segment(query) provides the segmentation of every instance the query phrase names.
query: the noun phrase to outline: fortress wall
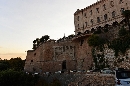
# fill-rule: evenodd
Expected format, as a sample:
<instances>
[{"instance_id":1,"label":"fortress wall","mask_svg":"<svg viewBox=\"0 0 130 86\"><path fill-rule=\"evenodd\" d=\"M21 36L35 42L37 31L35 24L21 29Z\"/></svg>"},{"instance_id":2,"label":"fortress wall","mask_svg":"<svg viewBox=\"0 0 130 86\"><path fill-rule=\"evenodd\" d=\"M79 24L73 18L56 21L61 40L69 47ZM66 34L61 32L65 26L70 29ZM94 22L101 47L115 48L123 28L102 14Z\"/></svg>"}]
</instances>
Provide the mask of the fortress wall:
<instances>
[{"instance_id":1,"label":"fortress wall","mask_svg":"<svg viewBox=\"0 0 130 86\"><path fill-rule=\"evenodd\" d=\"M91 52L91 48L88 44L87 41L88 37L84 36L86 37L81 38L83 37L80 38L80 36L78 40L78 38L73 41L74 42L76 46L75 47L75 56L77 59L77 69L80 70L89 70L87 69L91 68L92 64L92 58L91 54L92 56Z\"/></svg>"}]
</instances>

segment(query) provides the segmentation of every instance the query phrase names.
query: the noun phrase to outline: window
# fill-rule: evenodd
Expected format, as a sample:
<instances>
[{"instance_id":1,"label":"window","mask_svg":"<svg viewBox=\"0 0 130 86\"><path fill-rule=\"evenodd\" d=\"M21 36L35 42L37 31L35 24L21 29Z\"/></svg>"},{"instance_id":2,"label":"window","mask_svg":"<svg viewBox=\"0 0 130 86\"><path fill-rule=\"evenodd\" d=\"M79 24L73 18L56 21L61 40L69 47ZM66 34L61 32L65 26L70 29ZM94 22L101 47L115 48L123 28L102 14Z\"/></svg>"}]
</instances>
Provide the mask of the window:
<instances>
[{"instance_id":1,"label":"window","mask_svg":"<svg viewBox=\"0 0 130 86\"><path fill-rule=\"evenodd\" d=\"M86 13L84 13L84 17L86 17Z\"/></svg>"},{"instance_id":2,"label":"window","mask_svg":"<svg viewBox=\"0 0 130 86\"><path fill-rule=\"evenodd\" d=\"M119 0L119 4L123 3L123 0Z\"/></svg>"},{"instance_id":3,"label":"window","mask_svg":"<svg viewBox=\"0 0 130 86\"><path fill-rule=\"evenodd\" d=\"M104 3L103 8L105 11L106 9L106 5Z\"/></svg>"},{"instance_id":4,"label":"window","mask_svg":"<svg viewBox=\"0 0 130 86\"><path fill-rule=\"evenodd\" d=\"M81 40L80 46L82 46L84 41L85 40Z\"/></svg>"},{"instance_id":5,"label":"window","mask_svg":"<svg viewBox=\"0 0 130 86\"><path fill-rule=\"evenodd\" d=\"M92 9L90 12L90 15L92 15Z\"/></svg>"},{"instance_id":6,"label":"window","mask_svg":"<svg viewBox=\"0 0 130 86\"><path fill-rule=\"evenodd\" d=\"M34 53L34 56L36 56L36 53Z\"/></svg>"},{"instance_id":7,"label":"window","mask_svg":"<svg viewBox=\"0 0 130 86\"><path fill-rule=\"evenodd\" d=\"M121 14L122 12L123 14L124 8L121 8L120 12L121 10Z\"/></svg>"},{"instance_id":8,"label":"window","mask_svg":"<svg viewBox=\"0 0 130 86\"><path fill-rule=\"evenodd\" d=\"M96 9L99 14L99 8L96 8Z\"/></svg>"},{"instance_id":9,"label":"window","mask_svg":"<svg viewBox=\"0 0 130 86\"><path fill-rule=\"evenodd\" d=\"M101 22L100 21L100 17L97 17L97 23Z\"/></svg>"},{"instance_id":10,"label":"window","mask_svg":"<svg viewBox=\"0 0 130 86\"><path fill-rule=\"evenodd\" d=\"M78 25L78 30L79 28L79 23Z\"/></svg>"},{"instance_id":11,"label":"window","mask_svg":"<svg viewBox=\"0 0 130 86\"><path fill-rule=\"evenodd\" d=\"M115 11L113 11L112 13L112 17L113 19L116 15Z\"/></svg>"},{"instance_id":12,"label":"window","mask_svg":"<svg viewBox=\"0 0 130 86\"><path fill-rule=\"evenodd\" d=\"M79 15L77 18L78 22L79 20Z\"/></svg>"},{"instance_id":13,"label":"window","mask_svg":"<svg viewBox=\"0 0 130 86\"><path fill-rule=\"evenodd\" d=\"M104 20L107 20L107 14L104 15Z\"/></svg>"},{"instance_id":14,"label":"window","mask_svg":"<svg viewBox=\"0 0 130 86\"><path fill-rule=\"evenodd\" d=\"M91 23L93 26L93 19L91 19Z\"/></svg>"},{"instance_id":15,"label":"window","mask_svg":"<svg viewBox=\"0 0 130 86\"><path fill-rule=\"evenodd\" d=\"M86 28L87 26L87 22L85 22Z\"/></svg>"},{"instance_id":16,"label":"window","mask_svg":"<svg viewBox=\"0 0 130 86\"><path fill-rule=\"evenodd\" d=\"M113 8L114 5L114 2L112 1L111 0L110 4Z\"/></svg>"}]
</instances>

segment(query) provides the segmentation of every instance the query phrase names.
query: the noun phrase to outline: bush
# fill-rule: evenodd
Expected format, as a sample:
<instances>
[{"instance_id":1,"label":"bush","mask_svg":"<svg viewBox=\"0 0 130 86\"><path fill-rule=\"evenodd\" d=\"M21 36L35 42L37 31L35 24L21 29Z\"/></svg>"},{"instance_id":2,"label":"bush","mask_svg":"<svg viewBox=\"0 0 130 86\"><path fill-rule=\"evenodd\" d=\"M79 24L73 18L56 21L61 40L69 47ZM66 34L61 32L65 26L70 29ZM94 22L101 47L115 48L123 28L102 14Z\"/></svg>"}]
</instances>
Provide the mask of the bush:
<instances>
[{"instance_id":1,"label":"bush","mask_svg":"<svg viewBox=\"0 0 130 86\"><path fill-rule=\"evenodd\" d=\"M11 70L7 70L5 71L1 71L0 74L0 85L3 86L34 86L38 79L38 77L36 76L32 76L31 74L29 75L23 72L20 72Z\"/></svg>"}]
</instances>

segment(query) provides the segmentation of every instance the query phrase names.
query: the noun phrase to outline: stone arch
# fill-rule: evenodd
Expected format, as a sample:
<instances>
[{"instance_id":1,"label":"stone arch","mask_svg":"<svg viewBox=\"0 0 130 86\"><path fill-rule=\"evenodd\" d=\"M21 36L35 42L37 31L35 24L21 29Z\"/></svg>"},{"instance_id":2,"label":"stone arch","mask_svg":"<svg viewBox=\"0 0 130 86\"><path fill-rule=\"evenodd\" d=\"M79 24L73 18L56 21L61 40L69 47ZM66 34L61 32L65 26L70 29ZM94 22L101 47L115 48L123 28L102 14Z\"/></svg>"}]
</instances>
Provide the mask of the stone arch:
<instances>
[{"instance_id":1,"label":"stone arch","mask_svg":"<svg viewBox=\"0 0 130 86\"><path fill-rule=\"evenodd\" d=\"M83 33L85 33L89 34L90 32L91 31L87 30Z\"/></svg>"},{"instance_id":2,"label":"stone arch","mask_svg":"<svg viewBox=\"0 0 130 86\"><path fill-rule=\"evenodd\" d=\"M106 24L104 27L104 28L108 28L109 26L109 24Z\"/></svg>"},{"instance_id":3,"label":"stone arch","mask_svg":"<svg viewBox=\"0 0 130 86\"><path fill-rule=\"evenodd\" d=\"M96 31L103 29L101 28L103 27L100 26L96 27Z\"/></svg>"},{"instance_id":4,"label":"stone arch","mask_svg":"<svg viewBox=\"0 0 130 86\"><path fill-rule=\"evenodd\" d=\"M79 32L78 31L77 35L81 35L83 33Z\"/></svg>"},{"instance_id":5,"label":"stone arch","mask_svg":"<svg viewBox=\"0 0 130 86\"><path fill-rule=\"evenodd\" d=\"M91 30L91 33L94 33L95 31L95 29L93 27Z\"/></svg>"},{"instance_id":6,"label":"stone arch","mask_svg":"<svg viewBox=\"0 0 130 86\"><path fill-rule=\"evenodd\" d=\"M118 24L118 22L116 21L112 23L112 26L117 26Z\"/></svg>"}]
</instances>

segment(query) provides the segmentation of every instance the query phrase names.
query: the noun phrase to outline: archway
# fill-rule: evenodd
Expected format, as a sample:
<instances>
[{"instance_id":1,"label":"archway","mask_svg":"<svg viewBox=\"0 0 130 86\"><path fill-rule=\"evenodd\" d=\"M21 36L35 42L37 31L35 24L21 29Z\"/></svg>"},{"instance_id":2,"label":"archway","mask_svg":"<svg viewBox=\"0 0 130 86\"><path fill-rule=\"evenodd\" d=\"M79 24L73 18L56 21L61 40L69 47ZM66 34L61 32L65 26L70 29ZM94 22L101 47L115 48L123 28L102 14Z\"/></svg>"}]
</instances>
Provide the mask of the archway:
<instances>
[{"instance_id":1,"label":"archway","mask_svg":"<svg viewBox=\"0 0 130 86\"><path fill-rule=\"evenodd\" d=\"M87 30L83 33L85 33L89 34L89 32L91 31Z\"/></svg>"},{"instance_id":2,"label":"archway","mask_svg":"<svg viewBox=\"0 0 130 86\"><path fill-rule=\"evenodd\" d=\"M95 29L93 27L91 30L91 33L95 32Z\"/></svg>"},{"instance_id":3,"label":"archway","mask_svg":"<svg viewBox=\"0 0 130 86\"><path fill-rule=\"evenodd\" d=\"M62 63L62 70L66 70L66 61L65 59Z\"/></svg>"}]
</instances>

